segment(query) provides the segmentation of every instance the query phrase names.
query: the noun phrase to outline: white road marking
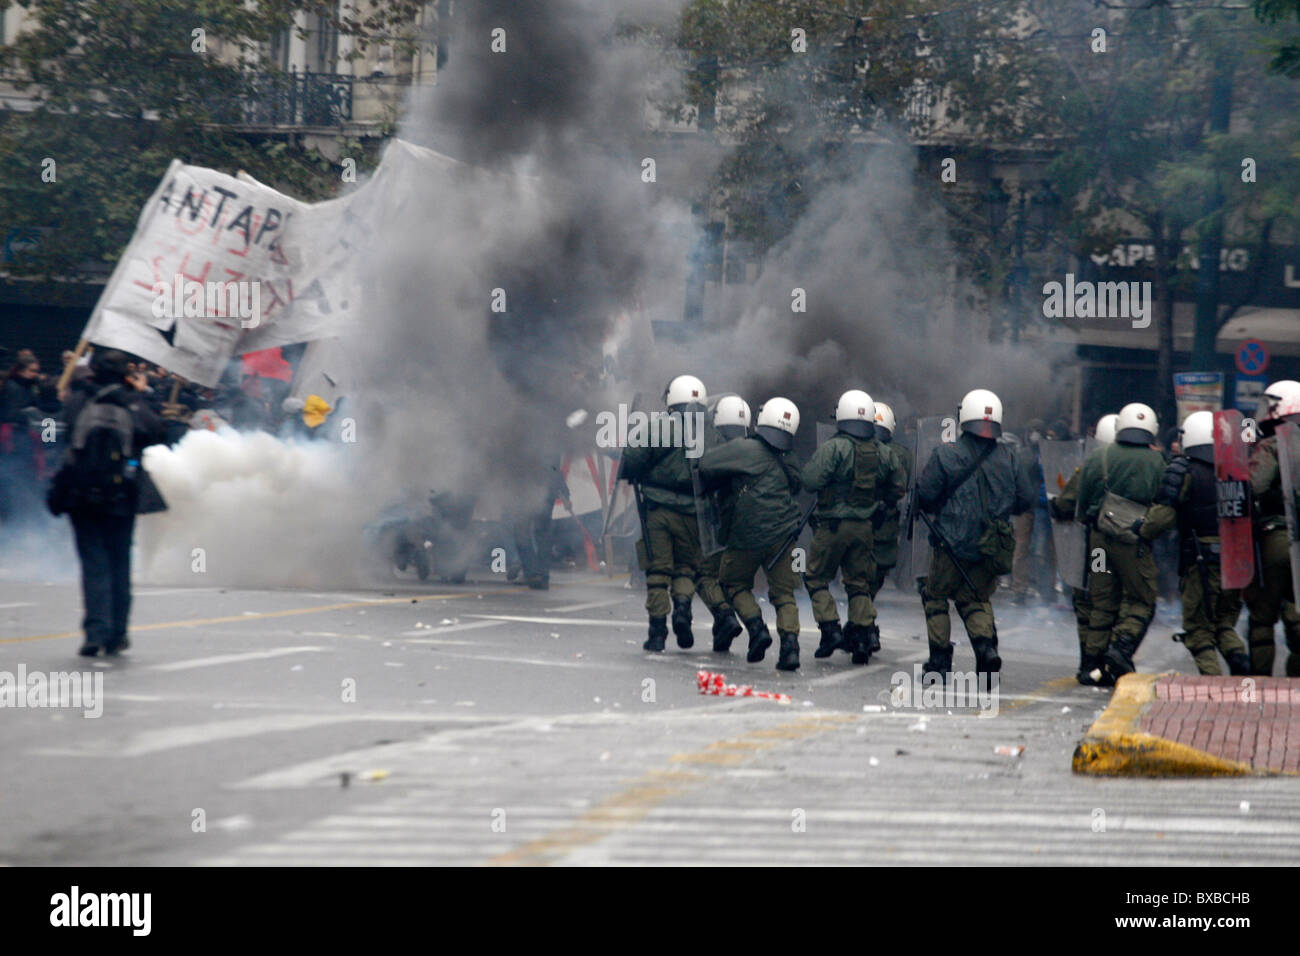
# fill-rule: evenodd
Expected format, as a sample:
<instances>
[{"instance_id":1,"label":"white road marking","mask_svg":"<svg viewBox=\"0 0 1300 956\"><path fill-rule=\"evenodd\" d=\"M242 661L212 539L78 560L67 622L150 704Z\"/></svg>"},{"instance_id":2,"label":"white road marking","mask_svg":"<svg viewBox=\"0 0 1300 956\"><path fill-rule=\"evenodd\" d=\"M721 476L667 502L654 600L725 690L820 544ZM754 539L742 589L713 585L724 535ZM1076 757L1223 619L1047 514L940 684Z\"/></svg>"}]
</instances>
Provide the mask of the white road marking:
<instances>
[{"instance_id":1,"label":"white road marking","mask_svg":"<svg viewBox=\"0 0 1300 956\"><path fill-rule=\"evenodd\" d=\"M454 751L461 744L500 734L509 735L516 732L545 733L557 726L576 726L608 724L631 724L648 719L652 722L684 722L694 725L703 720L732 716L729 711L752 708L762 701L754 698L730 698L695 706L683 707L652 714L637 714L613 712L572 713L553 716L507 717L503 718L431 715L425 719L439 724L455 720L479 725L463 729L445 731L417 739L374 747L361 748L259 774L232 785L234 789L272 789L310 787L335 777L339 772L360 766L403 761L432 752Z\"/></svg>"},{"instance_id":2,"label":"white road marking","mask_svg":"<svg viewBox=\"0 0 1300 956\"><path fill-rule=\"evenodd\" d=\"M615 605L625 603L625 599L619 599L598 601L544 609L548 613L565 613Z\"/></svg>"},{"instance_id":3,"label":"white road marking","mask_svg":"<svg viewBox=\"0 0 1300 956\"><path fill-rule=\"evenodd\" d=\"M207 587L182 587L172 588L158 587L132 591L132 597L146 597L179 595L190 594L198 592L213 592L219 589Z\"/></svg>"},{"instance_id":4,"label":"white road marking","mask_svg":"<svg viewBox=\"0 0 1300 956\"><path fill-rule=\"evenodd\" d=\"M496 627L500 626L505 622L497 620L482 620L471 622L421 629L417 629L401 632L402 636L406 637L439 635L468 630Z\"/></svg>"},{"instance_id":5,"label":"white road marking","mask_svg":"<svg viewBox=\"0 0 1300 956\"><path fill-rule=\"evenodd\" d=\"M231 654L153 665L148 669L162 671L179 671L211 666L273 658L307 652L321 652L327 649L316 646L301 646L280 648L236 654Z\"/></svg>"},{"instance_id":6,"label":"white road marking","mask_svg":"<svg viewBox=\"0 0 1300 956\"><path fill-rule=\"evenodd\" d=\"M288 732L354 721L425 723L471 722L477 725L484 723L484 718L468 718L463 716L392 713L341 712L337 714L300 714L266 715L175 727L132 735L117 747L101 742L85 749L65 748L39 748L29 753L45 756L106 757L127 757L142 756L168 750L276 732Z\"/></svg>"},{"instance_id":7,"label":"white road marking","mask_svg":"<svg viewBox=\"0 0 1300 956\"><path fill-rule=\"evenodd\" d=\"M863 665L849 665L852 669L843 671L827 676L807 681L805 687L817 687L828 686L843 683L868 674L873 675L878 672ZM830 659L834 661L834 656Z\"/></svg>"},{"instance_id":8,"label":"white road marking","mask_svg":"<svg viewBox=\"0 0 1300 956\"><path fill-rule=\"evenodd\" d=\"M14 602L12 603L6 603L0 604L0 609L31 607L36 606L34 602Z\"/></svg>"},{"instance_id":9,"label":"white road marking","mask_svg":"<svg viewBox=\"0 0 1300 956\"><path fill-rule=\"evenodd\" d=\"M438 651L442 656L470 660L500 663L567 668L582 668L589 667L587 663L529 658L517 656L465 654L448 651ZM605 670L611 669L606 666Z\"/></svg>"},{"instance_id":10,"label":"white road marking","mask_svg":"<svg viewBox=\"0 0 1300 956\"><path fill-rule=\"evenodd\" d=\"M570 625L626 628L630 626L638 626L633 622L604 619L560 618L497 615L465 615L471 617L500 621L562 625Z\"/></svg>"}]
</instances>

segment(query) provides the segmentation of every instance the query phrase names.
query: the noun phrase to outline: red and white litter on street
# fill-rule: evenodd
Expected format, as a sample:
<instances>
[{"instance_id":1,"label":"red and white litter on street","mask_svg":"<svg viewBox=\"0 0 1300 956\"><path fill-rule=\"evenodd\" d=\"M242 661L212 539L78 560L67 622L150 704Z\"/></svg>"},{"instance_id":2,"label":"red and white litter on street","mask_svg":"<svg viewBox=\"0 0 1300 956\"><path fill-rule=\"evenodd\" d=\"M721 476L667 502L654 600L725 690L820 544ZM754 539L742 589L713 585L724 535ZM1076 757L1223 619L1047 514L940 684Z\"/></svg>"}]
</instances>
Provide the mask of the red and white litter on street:
<instances>
[{"instance_id":1,"label":"red and white litter on street","mask_svg":"<svg viewBox=\"0 0 1300 956\"><path fill-rule=\"evenodd\" d=\"M787 704L791 702L791 697L787 694L759 691L755 691L752 686L744 685L727 684L724 674L701 670L697 672L697 686L700 694L734 697L752 697L773 700L779 703Z\"/></svg>"}]
</instances>

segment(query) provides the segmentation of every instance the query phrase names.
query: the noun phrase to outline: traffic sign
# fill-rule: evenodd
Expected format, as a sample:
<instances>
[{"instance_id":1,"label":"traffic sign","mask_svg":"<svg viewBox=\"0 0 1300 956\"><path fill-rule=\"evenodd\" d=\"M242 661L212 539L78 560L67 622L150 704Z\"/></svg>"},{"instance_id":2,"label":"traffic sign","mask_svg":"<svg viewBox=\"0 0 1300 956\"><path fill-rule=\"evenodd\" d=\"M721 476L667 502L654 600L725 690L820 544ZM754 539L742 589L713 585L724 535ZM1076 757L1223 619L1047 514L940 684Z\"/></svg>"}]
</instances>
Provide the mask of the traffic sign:
<instances>
[{"instance_id":1,"label":"traffic sign","mask_svg":"<svg viewBox=\"0 0 1300 956\"><path fill-rule=\"evenodd\" d=\"M1243 374L1250 375L1260 374L1267 369L1270 359L1270 354L1267 346L1257 339L1248 339L1242 343L1235 355L1235 364L1238 371Z\"/></svg>"}]
</instances>

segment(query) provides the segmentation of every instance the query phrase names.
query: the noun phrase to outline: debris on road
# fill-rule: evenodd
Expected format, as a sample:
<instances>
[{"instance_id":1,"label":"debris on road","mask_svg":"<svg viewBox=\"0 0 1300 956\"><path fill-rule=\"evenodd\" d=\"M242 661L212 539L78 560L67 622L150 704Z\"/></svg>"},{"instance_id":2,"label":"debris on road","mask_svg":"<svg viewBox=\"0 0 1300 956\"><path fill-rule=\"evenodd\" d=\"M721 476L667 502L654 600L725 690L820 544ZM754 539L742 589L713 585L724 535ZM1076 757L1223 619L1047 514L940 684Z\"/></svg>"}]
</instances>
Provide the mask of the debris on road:
<instances>
[{"instance_id":1,"label":"debris on road","mask_svg":"<svg viewBox=\"0 0 1300 956\"><path fill-rule=\"evenodd\" d=\"M701 670L697 672L697 687L700 694L723 696L753 697L773 700L777 702L787 704L792 702L789 695L779 693L755 691L750 685L743 685L727 684L724 674Z\"/></svg>"},{"instance_id":2,"label":"debris on road","mask_svg":"<svg viewBox=\"0 0 1300 956\"><path fill-rule=\"evenodd\" d=\"M1026 749L1024 745L1001 745L994 748L994 754L1000 756L1007 756L1017 758L1021 756Z\"/></svg>"}]
</instances>

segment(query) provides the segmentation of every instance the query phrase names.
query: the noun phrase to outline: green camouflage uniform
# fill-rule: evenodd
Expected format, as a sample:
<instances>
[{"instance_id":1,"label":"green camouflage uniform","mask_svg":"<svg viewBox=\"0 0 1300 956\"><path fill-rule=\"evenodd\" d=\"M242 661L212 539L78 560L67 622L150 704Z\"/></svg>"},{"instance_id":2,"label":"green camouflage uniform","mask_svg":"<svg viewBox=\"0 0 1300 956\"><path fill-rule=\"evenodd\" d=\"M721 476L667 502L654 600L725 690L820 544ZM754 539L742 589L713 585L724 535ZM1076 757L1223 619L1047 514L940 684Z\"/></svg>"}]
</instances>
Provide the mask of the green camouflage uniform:
<instances>
[{"instance_id":1,"label":"green camouflage uniform","mask_svg":"<svg viewBox=\"0 0 1300 956\"><path fill-rule=\"evenodd\" d=\"M918 504L926 514L937 514L934 524L955 552L951 556L936 534L930 534L931 562L922 592L931 657L925 669L944 672L951 669L951 627L948 605L951 600L961 618L977 656L977 664L996 655L997 637L991 598L998 584L997 558L980 549L987 531L995 526L1001 533L1001 560L1009 563L1014 546L1009 517L1031 508L1034 494L1013 447L1003 442L981 439L964 432L955 442L939 445L924 467L917 483ZM975 589L971 591L953 560L960 562ZM974 473L969 470L982 458Z\"/></svg>"},{"instance_id":2,"label":"green camouflage uniform","mask_svg":"<svg viewBox=\"0 0 1300 956\"><path fill-rule=\"evenodd\" d=\"M700 474L709 489L718 488L730 502L726 546L720 562L719 581L726 597L752 635L756 627L762 624L762 612L752 592L756 572L769 560L799 524L800 512L793 496L799 492L799 459L791 452L777 452L759 438L747 437L723 443L707 451L700 462ZM791 542L767 576L769 599L776 611L779 634L797 637L800 625L794 596L800 580L794 568Z\"/></svg>"},{"instance_id":3,"label":"green camouflage uniform","mask_svg":"<svg viewBox=\"0 0 1300 956\"><path fill-rule=\"evenodd\" d=\"M817 624L839 621L838 609L827 587L839 572L849 598L848 622L865 628L875 622L876 614L869 587L874 574L873 555L873 514L895 506L906 490L905 473L894 466L892 456L883 453L881 444L874 438L862 439L840 432L824 443L804 466L801 477L804 488L817 494L817 506L812 519L814 531L804 578ZM857 482L854 471L859 463L873 472L870 478Z\"/></svg>"},{"instance_id":4,"label":"green camouflage uniform","mask_svg":"<svg viewBox=\"0 0 1300 956\"><path fill-rule=\"evenodd\" d=\"M1091 605L1084 649L1090 655L1102 656L1115 641L1126 650L1129 658L1142 640L1154 616L1157 596L1156 568L1150 545L1161 529L1142 523L1138 543L1126 543L1096 528L1097 516L1107 489L1140 505L1151 505L1166 467L1164 457L1153 448L1116 442L1096 451L1085 460L1080 479L1077 517L1091 527L1088 587Z\"/></svg>"},{"instance_id":5,"label":"green camouflage uniform","mask_svg":"<svg viewBox=\"0 0 1300 956\"><path fill-rule=\"evenodd\" d=\"M647 556L644 540L638 544L638 561L646 573L646 610L651 618L666 617L672 610L672 598L688 601L694 596L701 560L699 534L689 461L686 457L686 447L679 441L673 446L675 430L667 414L655 420L654 448L649 445L629 446L624 451L619 477L641 485L647 511L645 535L649 542L651 555Z\"/></svg>"},{"instance_id":6,"label":"green camouflage uniform","mask_svg":"<svg viewBox=\"0 0 1300 956\"><path fill-rule=\"evenodd\" d=\"M870 589L870 595L873 602L893 568L897 565L899 556L901 522L899 509L896 504L883 506L875 515L873 556L875 567ZM904 448L891 442L881 442L882 455L892 459L892 467L902 472L902 481L905 489L910 478L910 467L909 456Z\"/></svg>"}]
</instances>

